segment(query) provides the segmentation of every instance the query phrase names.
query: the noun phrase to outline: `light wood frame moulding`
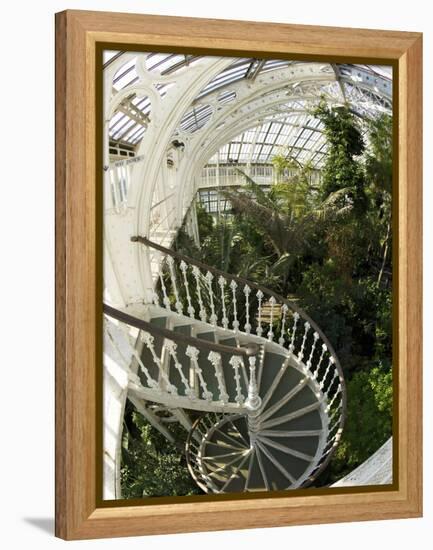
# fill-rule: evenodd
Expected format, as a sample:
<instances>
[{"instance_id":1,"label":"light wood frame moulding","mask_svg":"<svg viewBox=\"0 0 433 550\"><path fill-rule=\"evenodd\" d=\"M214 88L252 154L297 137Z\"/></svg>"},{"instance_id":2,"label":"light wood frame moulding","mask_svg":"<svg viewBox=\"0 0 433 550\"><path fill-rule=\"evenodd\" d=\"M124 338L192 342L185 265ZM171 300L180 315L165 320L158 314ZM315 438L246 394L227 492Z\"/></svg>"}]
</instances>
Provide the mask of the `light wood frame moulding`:
<instances>
[{"instance_id":1,"label":"light wood frame moulding","mask_svg":"<svg viewBox=\"0 0 433 550\"><path fill-rule=\"evenodd\" d=\"M339 28L81 11L67 11L56 14L56 535L65 539L75 539L351 521L417 517L422 515L422 373L421 369L422 315L422 35L417 33ZM366 63L388 63L394 67L394 203L393 209L394 247L394 349L395 399L394 446L395 478L392 486L378 490L363 488L323 492L311 489L272 497L178 501L141 505L105 505L100 498L98 445L101 439L100 384L97 372L102 360L102 335L100 331L102 315L102 191L99 185L97 139L102 137L101 114L97 112L95 99L97 91L96 62L103 43L114 48L154 51L193 51L206 54L285 58Z\"/></svg>"}]
</instances>

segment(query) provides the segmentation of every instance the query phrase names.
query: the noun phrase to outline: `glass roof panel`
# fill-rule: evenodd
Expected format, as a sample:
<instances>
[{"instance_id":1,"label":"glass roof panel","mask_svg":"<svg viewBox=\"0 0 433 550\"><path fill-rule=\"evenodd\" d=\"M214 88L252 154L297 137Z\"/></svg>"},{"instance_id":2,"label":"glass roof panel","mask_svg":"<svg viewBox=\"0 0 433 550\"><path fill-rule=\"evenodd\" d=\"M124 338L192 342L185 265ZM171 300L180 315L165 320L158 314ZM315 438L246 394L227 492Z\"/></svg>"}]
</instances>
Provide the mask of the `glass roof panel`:
<instances>
[{"instance_id":1,"label":"glass roof panel","mask_svg":"<svg viewBox=\"0 0 433 550\"><path fill-rule=\"evenodd\" d=\"M252 99L257 85L270 80L271 71L279 71L282 76L285 67L291 67L287 72L287 96L281 96L281 101L276 100L272 85L261 92L261 97L266 100L260 108L256 106L257 116L250 116L251 124L239 118L239 126L243 126L236 136L225 138L231 141L220 147L218 154L214 153L208 162L214 164L219 156L219 163L256 161L270 163L274 155L289 150L302 161L311 160L319 166L326 148L320 122L308 113L323 93L331 103L342 104L347 101L355 113L363 118L374 117L383 112L390 112L392 108L392 66L383 66L297 62L284 60L263 60L251 58L238 58L205 85L182 117L179 130L193 134L208 126L216 133L226 132L227 124L226 120L217 116L219 112L224 113L224 109L235 109L238 101L245 102L245 95L238 93L240 83L246 82ZM132 90L130 97L125 99L110 121L110 138L137 145L143 136L151 115L151 106L148 98L137 98ZM150 53L142 54L148 70L163 74L173 74L199 62L202 58L195 55ZM120 90L138 80L135 68L136 57L129 59L125 56L125 62L117 71L113 83L115 90ZM105 68L122 59L123 52L105 51L103 58ZM155 86L163 99L176 81ZM264 78L257 80L259 74L267 74ZM285 82L278 81L282 88ZM212 99L207 100L208 94Z\"/></svg>"},{"instance_id":2,"label":"glass roof panel","mask_svg":"<svg viewBox=\"0 0 433 550\"><path fill-rule=\"evenodd\" d=\"M120 55L122 55L122 52L117 51L113 50L104 50L103 53L103 62L104 68L110 64L116 58Z\"/></svg>"}]
</instances>

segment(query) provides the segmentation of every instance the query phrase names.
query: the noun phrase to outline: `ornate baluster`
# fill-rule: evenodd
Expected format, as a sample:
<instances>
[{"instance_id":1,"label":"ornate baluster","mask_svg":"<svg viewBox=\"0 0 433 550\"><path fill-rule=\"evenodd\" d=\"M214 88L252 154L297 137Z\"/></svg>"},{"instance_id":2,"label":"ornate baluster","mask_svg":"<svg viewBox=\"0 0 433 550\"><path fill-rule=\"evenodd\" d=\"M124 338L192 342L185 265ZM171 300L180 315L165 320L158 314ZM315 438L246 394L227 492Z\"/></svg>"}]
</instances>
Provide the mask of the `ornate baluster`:
<instances>
[{"instance_id":1,"label":"ornate baluster","mask_svg":"<svg viewBox=\"0 0 433 550\"><path fill-rule=\"evenodd\" d=\"M258 387L256 377L256 356L249 356L249 373L248 396L245 405L248 410L248 417L247 417L251 443L254 444L256 433L260 426L260 408L262 404L262 401L259 395Z\"/></svg>"},{"instance_id":2,"label":"ornate baluster","mask_svg":"<svg viewBox=\"0 0 433 550\"><path fill-rule=\"evenodd\" d=\"M334 422L331 426L331 422L328 423L328 432L327 443L335 441L335 437L337 434L339 430L340 426L340 422L341 418L339 417L336 422Z\"/></svg>"},{"instance_id":3,"label":"ornate baluster","mask_svg":"<svg viewBox=\"0 0 433 550\"><path fill-rule=\"evenodd\" d=\"M163 266L164 258L162 258L158 264L158 275L160 280L163 297L163 303L166 309L171 310L170 301L169 297L168 296L165 284L163 273Z\"/></svg>"},{"instance_id":4,"label":"ornate baluster","mask_svg":"<svg viewBox=\"0 0 433 550\"><path fill-rule=\"evenodd\" d=\"M278 341L278 342L282 347L284 344L284 336L285 330L286 316L288 311L288 307L285 303L282 306L282 321L280 337Z\"/></svg>"},{"instance_id":5,"label":"ornate baluster","mask_svg":"<svg viewBox=\"0 0 433 550\"><path fill-rule=\"evenodd\" d=\"M229 364L233 367L235 372L234 377L236 384L236 396L235 400L241 407L245 400L245 399L241 391L239 368L244 366L242 357L234 355L229 361Z\"/></svg>"},{"instance_id":6,"label":"ornate baluster","mask_svg":"<svg viewBox=\"0 0 433 550\"><path fill-rule=\"evenodd\" d=\"M166 260L168 264L170 273L170 277L175 297L175 306L178 314L183 315L183 307L179 297L179 292L178 292L176 275L174 267L174 258L171 256L166 256Z\"/></svg>"},{"instance_id":7,"label":"ornate baluster","mask_svg":"<svg viewBox=\"0 0 433 550\"><path fill-rule=\"evenodd\" d=\"M256 330L256 335L261 336L263 332L262 325L262 316L261 318L262 312L262 300L264 296L263 291L259 290L256 295L258 299L258 324Z\"/></svg>"},{"instance_id":8,"label":"ornate baluster","mask_svg":"<svg viewBox=\"0 0 433 550\"><path fill-rule=\"evenodd\" d=\"M217 326L217 316L215 312L214 299L212 285L213 277L214 279L213 274L209 271L208 271L205 276L208 286L209 295L210 299L210 304L211 310L210 321L213 326Z\"/></svg>"},{"instance_id":9,"label":"ornate baluster","mask_svg":"<svg viewBox=\"0 0 433 550\"><path fill-rule=\"evenodd\" d=\"M320 367L322 363L324 356L324 355L327 350L327 346L323 342L322 346L322 350L321 355L319 359L318 363L314 371L313 373L312 371L313 377L313 379L316 379L318 376Z\"/></svg>"},{"instance_id":10,"label":"ornate baluster","mask_svg":"<svg viewBox=\"0 0 433 550\"><path fill-rule=\"evenodd\" d=\"M335 380L338 380L338 383L340 383L339 380L339 374L337 368L334 368L333 375L328 387L327 392L328 396L331 391L333 384Z\"/></svg>"},{"instance_id":11,"label":"ornate baluster","mask_svg":"<svg viewBox=\"0 0 433 550\"><path fill-rule=\"evenodd\" d=\"M340 401L337 406L331 413L329 417L329 424L331 424L334 419L337 415L341 416L340 410L342 407L342 402ZM329 412L331 409L331 404L328 408ZM339 419L340 421L340 418Z\"/></svg>"},{"instance_id":12,"label":"ornate baluster","mask_svg":"<svg viewBox=\"0 0 433 550\"><path fill-rule=\"evenodd\" d=\"M340 414L339 412L337 417L334 422L334 419L336 415L332 415L332 421L331 419L328 425L331 426L328 428L329 432L327 433L331 434L333 433L333 434L330 438L328 435L328 445L329 443L330 442L335 443L335 439L337 434L340 430L341 416L341 412ZM334 429L337 428L336 430Z\"/></svg>"},{"instance_id":13,"label":"ornate baluster","mask_svg":"<svg viewBox=\"0 0 433 550\"><path fill-rule=\"evenodd\" d=\"M297 328L297 324L300 317L299 313L295 312L293 315L293 319L294 319L292 330L291 341L289 347L290 352L293 353L294 349L295 341L295 337Z\"/></svg>"},{"instance_id":14,"label":"ornate baluster","mask_svg":"<svg viewBox=\"0 0 433 550\"><path fill-rule=\"evenodd\" d=\"M328 433L333 435L330 438L328 434L328 436L327 443L327 448L331 443L331 450L335 443L337 434L340 432L341 414L336 421L331 425L329 424L330 426L328 430ZM337 428L336 430L334 429Z\"/></svg>"},{"instance_id":15,"label":"ornate baluster","mask_svg":"<svg viewBox=\"0 0 433 550\"><path fill-rule=\"evenodd\" d=\"M209 361L211 362L215 370L215 375L217 379L218 383L219 392L219 400L224 404L228 403L229 396L228 396L225 384L223 371L222 370L222 364L221 354L217 352L211 351L208 356Z\"/></svg>"},{"instance_id":16,"label":"ornate baluster","mask_svg":"<svg viewBox=\"0 0 433 550\"><path fill-rule=\"evenodd\" d=\"M249 374L250 372L249 380L248 395L249 407L254 409L258 408L261 404L261 399L259 395L256 377L256 356L249 356Z\"/></svg>"},{"instance_id":17,"label":"ornate baluster","mask_svg":"<svg viewBox=\"0 0 433 550\"><path fill-rule=\"evenodd\" d=\"M301 362L304 356L304 350L307 337L309 331L311 326L309 322L307 320L304 324L304 329L305 327L303 338L301 347L300 351L298 355L298 360Z\"/></svg>"},{"instance_id":18,"label":"ornate baluster","mask_svg":"<svg viewBox=\"0 0 433 550\"><path fill-rule=\"evenodd\" d=\"M197 375L202 389L202 395L205 400L209 402L212 401L213 396L211 392L208 390L207 385L203 377L202 369L200 367L198 363L199 350L192 346L188 346L185 352L185 355L190 358L194 371Z\"/></svg>"},{"instance_id":19,"label":"ornate baluster","mask_svg":"<svg viewBox=\"0 0 433 550\"><path fill-rule=\"evenodd\" d=\"M319 335L317 332L314 332L313 337L314 338L310 353L309 358L306 364L307 368L311 370L311 368L312 360L315 349Z\"/></svg>"},{"instance_id":20,"label":"ornate baluster","mask_svg":"<svg viewBox=\"0 0 433 550\"><path fill-rule=\"evenodd\" d=\"M200 319L204 322L206 322L207 318L207 314L205 309L204 306L201 293L200 280L201 273L198 267L193 265L192 270L196 283L196 291L199 304L199 311Z\"/></svg>"},{"instance_id":21,"label":"ornate baluster","mask_svg":"<svg viewBox=\"0 0 433 550\"><path fill-rule=\"evenodd\" d=\"M322 390L325 384L326 378L327 378L331 368L335 363L335 361L334 357L330 356L327 368L326 369L322 379L319 386L320 386L321 391Z\"/></svg>"},{"instance_id":22,"label":"ornate baluster","mask_svg":"<svg viewBox=\"0 0 433 550\"><path fill-rule=\"evenodd\" d=\"M189 285L187 277L187 272L188 266L184 260L182 260L180 264L180 268L182 272L183 276L185 289L187 298L188 306L187 310L190 317L193 318L195 317L195 310L193 306L192 306L190 293L189 289Z\"/></svg>"},{"instance_id":23,"label":"ornate baluster","mask_svg":"<svg viewBox=\"0 0 433 550\"><path fill-rule=\"evenodd\" d=\"M150 375L147 369L142 362L135 348L130 344L128 331L126 326L122 324L121 326L122 330L125 334L127 343L131 353L136 359L139 365L139 366L146 378L147 384L150 388L160 391L159 387L158 382L153 379ZM128 377L138 385L142 384L141 380L130 370L130 363L125 358L115 338L111 333L108 327L105 326L105 329L118 355L121 359L128 373Z\"/></svg>"},{"instance_id":24,"label":"ornate baluster","mask_svg":"<svg viewBox=\"0 0 433 550\"><path fill-rule=\"evenodd\" d=\"M185 388L185 395L192 399L196 397L193 390L190 388L189 383L183 372L182 367L178 359L177 354L177 344L171 340L166 339L165 342L165 347L173 360L175 367L178 372L182 382Z\"/></svg>"},{"instance_id":25,"label":"ornate baluster","mask_svg":"<svg viewBox=\"0 0 433 550\"><path fill-rule=\"evenodd\" d=\"M221 290L222 312L223 317L222 318L222 324L225 329L229 328L228 327L228 320L226 312L225 297L225 291L226 279L222 276L220 276L218 280L218 284L219 284Z\"/></svg>"},{"instance_id":26,"label":"ornate baluster","mask_svg":"<svg viewBox=\"0 0 433 550\"><path fill-rule=\"evenodd\" d=\"M147 384L150 388L160 391L159 385L157 381L152 378L148 370L144 364L143 363L136 349L132 346L130 346L132 352L138 364L140 369L143 373L146 378Z\"/></svg>"},{"instance_id":27,"label":"ornate baluster","mask_svg":"<svg viewBox=\"0 0 433 550\"><path fill-rule=\"evenodd\" d=\"M246 321L245 320L244 331L248 334L250 334L251 328L250 319L249 302L249 298L251 290L249 286L245 284L243 291L245 295Z\"/></svg>"},{"instance_id":28,"label":"ornate baluster","mask_svg":"<svg viewBox=\"0 0 433 550\"><path fill-rule=\"evenodd\" d=\"M237 284L235 280L232 280L230 284L230 288L232 289L233 309L233 315L234 317L232 325L234 330L237 331L239 328L239 322L237 318L237 307L236 290L238 285Z\"/></svg>"},{"instance_id":29,"label":"ornate baluster","mask_svg":"<svg viewBox=\"0 0 433 550\"><path fill-rule=\"evenodd\" d=\"M273 325L274 309L276 302L276 300L274 296L270 296L272 297L268 300L271 306L270 317L270 325L267 337L269 341L273 341L274 334L273 331Z\"/></svg>"},{"instance_id":30,"label":"ornate baluster","mask_svg":"<svg viewBox=\"0 0 433 550\"><path fill-rule=\"evenodd\" d=\"M334 369L334 373L324 393L324 395L327 401L329 401L330 397L331 395L332 397L332 403L338 392L338 388L341 384L340 385L339 377L337 369ZM329 412L330 408L329 404L325 412ZM334 384L335 381L337 381L337 385Z\"/></svg>"},{"instance_id":31,"label":"ornate baluster","mask_svg":"<svg viewBox=\"0 0 433 550\"><path fill-rule=\"evenodd\" d=\"M162 379L166 383L167 391L173 394L177 394L177 388L171 384L163 367L161 360L157 355L154 346L154 337L149 333L145 331L142 331L142 339L150 351L154 362L158 368Z\"/></svg>"},{"instance_id":32,"label":"ornate baluster","mask_svg":"<svg viewBox=\"0 0 433 550\"><path fill-rule=\"evenodd\" d=\"M327 411L331 410L332 407L339 394L342 392L342 387L340 382L333 397L329 403L327 410Z\"/></svg>"}]
</instances>

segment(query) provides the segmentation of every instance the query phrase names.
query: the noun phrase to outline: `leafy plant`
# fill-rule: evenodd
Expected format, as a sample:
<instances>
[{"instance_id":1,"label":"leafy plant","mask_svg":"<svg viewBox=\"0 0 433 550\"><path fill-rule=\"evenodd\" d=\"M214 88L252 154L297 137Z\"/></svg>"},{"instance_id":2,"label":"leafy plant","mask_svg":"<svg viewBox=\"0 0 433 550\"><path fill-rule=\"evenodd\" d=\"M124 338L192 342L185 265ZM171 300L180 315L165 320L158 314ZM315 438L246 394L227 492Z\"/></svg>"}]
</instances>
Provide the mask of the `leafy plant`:
<instances>
[{"instance_id":1,"label":"leafy plant","mask_svg":"<svg viewBox=\"0 0 433 550\"><path fill-rule=\"evenodd\" d=\"M223 192L231 202L233 211L213 221L210 215L201 213L200 223L205 225L200 251L180 234L177 245L181 251L216 267L259 283L297 302L320 326L335 348L342 364L348 385L348 413L344 438L323 479L334 479L356 466L390 436L391 430L392 379L391 375L392 349L391 314L392 310L391 217L392 147L392 118L384 114L362 125L357 117L345 106L331 108L323 102L312 113L322 121L328 146L319 182L312 184L312 167L310 163L304 166L284 152L273 159L276 172L276 181L267 192L244 173L245 183L240 189ZM366 446L369 431L373 435Z\"/></svg>"},{"instance_id":2,"label":"leafy plant","mask_svg":"<svg viewBox=\"0 0 433 550\"><path fill-rule=\"evenodd\" d=\"M137 412L130 402L128 402L124 422L122 446L121 485L123 498L140 498L154 496L181 496L202 493L192 479L187 469L183 448L186 436L185 430L177 424L167 426L179 444L170 443L162 434L148 423L141 414Z\"/></svg>"},{"instance_id":3,"label":"leafy plant","mask_svg":"<svg viewBox=\"0 0 433 550\"><path fill-rule=\"evenodd\" d=\"M331 484L348 474L357 466L369 458L392 434L392 372L388 365L379 363L372 368L360 370L354 374L347 384L347 420L342 439L332 459L332 466L321 476L320 483L325 484Z\"/></svg>"}]
</instances>

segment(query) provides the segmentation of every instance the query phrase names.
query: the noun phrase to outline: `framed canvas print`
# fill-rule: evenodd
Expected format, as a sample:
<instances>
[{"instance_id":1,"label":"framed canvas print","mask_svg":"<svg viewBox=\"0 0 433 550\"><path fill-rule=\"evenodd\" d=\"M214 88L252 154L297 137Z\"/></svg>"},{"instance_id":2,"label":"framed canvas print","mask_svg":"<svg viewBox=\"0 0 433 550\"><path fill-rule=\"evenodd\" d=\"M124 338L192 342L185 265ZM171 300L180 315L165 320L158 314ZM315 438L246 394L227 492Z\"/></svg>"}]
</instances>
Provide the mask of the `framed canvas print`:
<instances>
[{"instance_id":1,"label":"framed canvas print","mask_svg":"<svg viewBox=\"0 0 433 550\"><path fill-rule=\"evenodd\" d=\"M56 535L73 539L421 516L421 179L422 37L416 33L333 28L74 11L56 15Z\"/></svg>"}]
</instances>

